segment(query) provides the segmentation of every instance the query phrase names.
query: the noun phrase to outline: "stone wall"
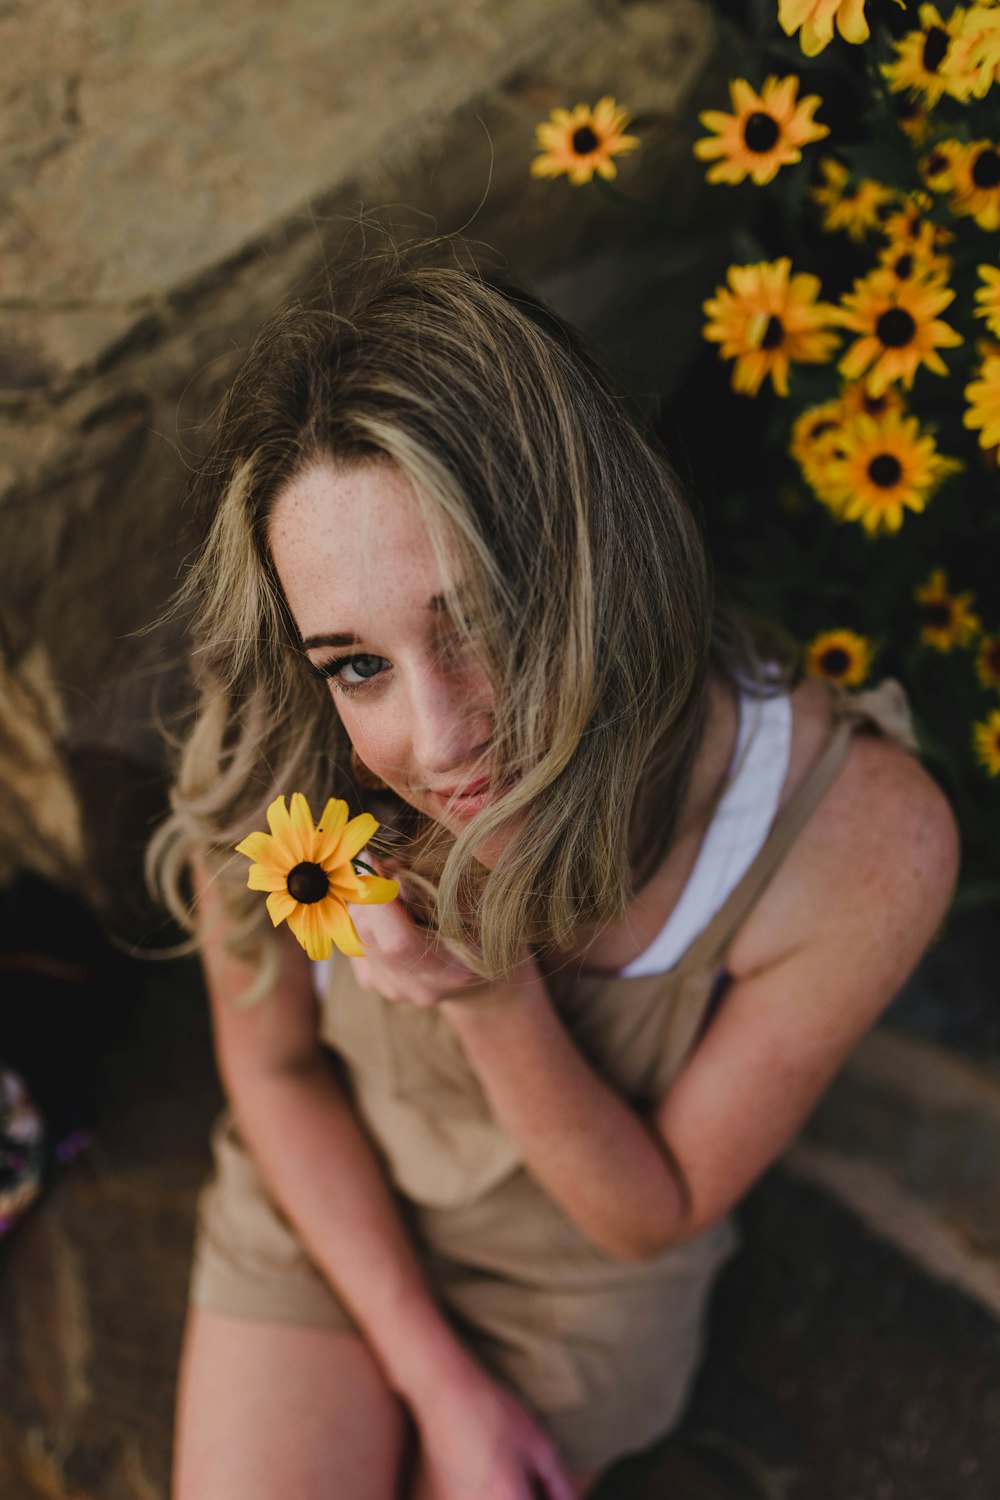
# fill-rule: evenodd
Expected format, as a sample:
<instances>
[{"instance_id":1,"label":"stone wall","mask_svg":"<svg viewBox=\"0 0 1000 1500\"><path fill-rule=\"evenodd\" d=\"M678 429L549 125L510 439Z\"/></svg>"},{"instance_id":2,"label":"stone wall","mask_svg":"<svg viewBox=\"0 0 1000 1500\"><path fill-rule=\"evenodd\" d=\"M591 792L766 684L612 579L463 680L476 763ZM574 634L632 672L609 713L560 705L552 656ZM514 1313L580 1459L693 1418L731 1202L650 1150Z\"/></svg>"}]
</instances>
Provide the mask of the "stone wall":
<instances>
[{"instance_id":1,"label":"stone wall","mask_svg":"<svg viewBox=\"0 0 1000 1500\"><path fill-rule=\"evenodd\" d=\"M701 177L671 125L707 66L712 41L707 12L692 0L624 4L607 0L470 0L459 7L440 0L290 3L99 0L87 7L60 0L12 0L0 11L0 53L6 60L0 165L7 199L0 225L5 281L0 308L0 649L8 720L24 718L26 695L49 706L35 733L38 771L0 749L0 779L19 810L15 847L0 834L0 869L50 863L62 828L68 859L86 847L96 890L113 879L124 827L144 824L156 806L165 748L161 720L176 704L176 640L167 628L151 628L194 540L181 500L184 478L235 356L266 312L317 265L339 259L361 211L428 230L462 230L506 257L515 276L534 281L586 251L635 235L637 213L592 191L529 178L535 124L553 107L613 94L633 111L644 148L622 162L620 184L640 197L673 173L680 195ZM37 839L25 834L37 808Z\"/></svg>"}]
</instances>

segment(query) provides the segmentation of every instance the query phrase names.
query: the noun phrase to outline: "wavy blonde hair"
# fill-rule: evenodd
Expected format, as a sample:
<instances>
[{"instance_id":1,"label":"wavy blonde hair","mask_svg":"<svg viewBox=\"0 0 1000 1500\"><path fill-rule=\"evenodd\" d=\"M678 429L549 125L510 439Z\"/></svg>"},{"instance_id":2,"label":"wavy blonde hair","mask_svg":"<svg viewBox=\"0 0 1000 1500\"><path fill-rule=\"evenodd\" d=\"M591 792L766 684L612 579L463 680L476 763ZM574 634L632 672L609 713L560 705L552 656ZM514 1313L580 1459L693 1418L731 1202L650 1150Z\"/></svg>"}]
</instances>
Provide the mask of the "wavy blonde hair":
<instances>
[{"instance_id":1,"label":"wavy blonde hair","mask_svg":"<svg viewBox=\"0 0 1000 1500\"><path fill-rule=\"evenodd\" d=\"M198 708L171 787L171 815L154 836L146 861L151 882L178 921L195 933L184 872L196 852L222 882L232 950L260 963L255 998L267 988L269 922L261 896L245 889L246 866L232 845L263 823L266 806L278 792L303 791L316 812L331 794L365 805L351 777L348 743L326 686L311 673L270 556L268 529L276 498L295 477L316 464L393 463L411 481L442 569L464 584L456 630L490 675L496 723L489 757L498 782L516 768L520 776L455 835L391 797L393 837L383 839L423 892L441 941L486 978L507 974L524 942L554 954L618 918L669 849L704 724L711 663L764 687L754 638L736 611L718 603L699 526L666 459L637 423L579 337L533 296L452 257L444 263L436 243L365 260L281 309L261 330L228 392L196 489L209 514L207 538L179 593L176 607L190 610ZM490 870L475 860L475 847L516 811L522 822Z\"/></svg>"}]
</instances>

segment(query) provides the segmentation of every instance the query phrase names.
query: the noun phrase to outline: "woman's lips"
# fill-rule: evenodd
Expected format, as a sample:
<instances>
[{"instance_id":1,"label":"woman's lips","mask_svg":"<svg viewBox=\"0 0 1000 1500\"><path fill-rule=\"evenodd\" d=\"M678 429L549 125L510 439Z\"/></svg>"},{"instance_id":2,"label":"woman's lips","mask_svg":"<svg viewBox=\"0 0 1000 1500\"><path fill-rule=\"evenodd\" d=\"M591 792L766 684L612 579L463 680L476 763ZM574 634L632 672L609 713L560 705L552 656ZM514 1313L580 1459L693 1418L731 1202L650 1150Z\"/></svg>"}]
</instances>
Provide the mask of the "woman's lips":
<instances>
[{"instance_id":1,"label":"woman's lips","mask_svg":"<svg viewBox=\"0 0 1000 1500\"><path fill-rule=\"evenodd\" d=\"M429 794L438 806L460 817L471 817L483 809L494 798L488 789L488 778L472 785L484 790L448 795L435 792ZM516 782L516 775L504 783L500 790L505 791Z\"/></svg>"}]
</instances>

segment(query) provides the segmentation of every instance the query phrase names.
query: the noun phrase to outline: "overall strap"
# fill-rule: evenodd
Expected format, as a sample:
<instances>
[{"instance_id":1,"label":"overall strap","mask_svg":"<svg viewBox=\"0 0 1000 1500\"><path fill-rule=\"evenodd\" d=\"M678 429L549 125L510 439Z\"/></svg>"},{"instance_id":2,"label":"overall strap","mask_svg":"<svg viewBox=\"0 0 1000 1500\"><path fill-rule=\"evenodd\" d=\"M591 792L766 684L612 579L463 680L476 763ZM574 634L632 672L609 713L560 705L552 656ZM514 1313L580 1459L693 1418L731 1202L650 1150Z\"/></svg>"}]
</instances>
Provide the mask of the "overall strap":
<instances>
[{"instance_id":1,"label":"overall strap","mask_svg":"<svg viewBox=\"0 0 1000 1500\"><path fill-rule=\"evenodd\" d=\"M825 746L804 776L790 799L777 814L764 844L746 872L704 930L694 939L677 966L678 971L688 973L710 972L719 967L731 940L762 894L801 830L832 783L845 760L852 734L861 720L842 702L837 721Z\"/></svg>"}]
</instances>

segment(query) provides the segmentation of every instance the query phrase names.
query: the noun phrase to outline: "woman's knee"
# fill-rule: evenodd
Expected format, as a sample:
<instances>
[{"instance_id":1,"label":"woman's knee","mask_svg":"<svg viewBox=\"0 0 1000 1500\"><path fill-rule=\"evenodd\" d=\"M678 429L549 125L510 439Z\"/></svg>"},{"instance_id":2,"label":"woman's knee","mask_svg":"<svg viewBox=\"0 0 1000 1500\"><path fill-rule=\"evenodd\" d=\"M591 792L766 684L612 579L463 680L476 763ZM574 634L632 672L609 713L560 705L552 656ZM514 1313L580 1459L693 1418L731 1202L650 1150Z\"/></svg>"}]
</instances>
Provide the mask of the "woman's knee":
<instances>
[{"instance_id":1,"label":"woman's knee","mask_svg":"<svg viewBox=\"0 0 1000 1500\"><path fill-rule=\"evenodd\" d=\"M393 1500L408 1438L406 1408L388 1387L369 1348L357 1333L237 1318L192 1306L185 1333L177 1395L172 1500L282 1500L288 1493L304 1500Z\"/></svg>"}]
</instances>

